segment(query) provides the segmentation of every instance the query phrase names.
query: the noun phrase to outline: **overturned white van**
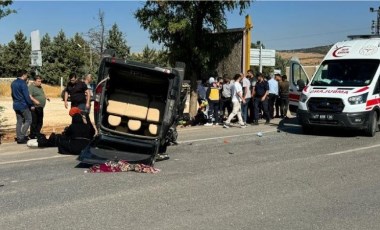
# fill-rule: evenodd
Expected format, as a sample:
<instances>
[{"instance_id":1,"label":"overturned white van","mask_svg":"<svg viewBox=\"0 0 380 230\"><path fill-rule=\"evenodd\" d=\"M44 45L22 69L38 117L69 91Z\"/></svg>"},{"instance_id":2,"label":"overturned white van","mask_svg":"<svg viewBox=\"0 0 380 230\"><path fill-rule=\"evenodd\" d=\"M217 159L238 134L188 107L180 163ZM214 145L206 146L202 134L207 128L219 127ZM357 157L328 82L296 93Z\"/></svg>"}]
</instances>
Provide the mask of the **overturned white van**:
<instances>
[{"instance_id":1,"label":"overturned white van","mask_svg":"<svg viewBox=\"0 0 380 230\"><path fill-rule=\"evenodd\" d=\"M350 36L351 40L344 41L336 43L326 55L313 77L309 80L305 72L297 59L292 59L290 71L291 90L289 98L290 100L290 111L296 112L300 123L305 133L311 133L314 127L339 127L363 130L366 135L370 136L374 136L379 129L380 101L380 89L379 85L380 65L380 36Z\"/></svg>"}]
</instances>

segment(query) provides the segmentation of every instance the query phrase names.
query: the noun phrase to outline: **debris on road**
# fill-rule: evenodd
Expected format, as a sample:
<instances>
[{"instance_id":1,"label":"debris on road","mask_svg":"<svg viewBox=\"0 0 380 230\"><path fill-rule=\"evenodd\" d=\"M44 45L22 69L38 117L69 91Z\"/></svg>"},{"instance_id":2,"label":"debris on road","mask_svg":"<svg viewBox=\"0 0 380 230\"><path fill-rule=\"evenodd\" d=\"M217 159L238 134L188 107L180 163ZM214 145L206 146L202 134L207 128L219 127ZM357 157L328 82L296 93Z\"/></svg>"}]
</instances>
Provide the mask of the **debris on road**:
<instances>
[{"instance_id":1,"label":"debris on road","mask_svg":"<svg viewBox=\"0 0 380 230\"><path fill-rule=\"evenodd\" d=\"M103 173L122 172L133 171L143 173L150 173L154 174L160 172L161 170L148 165L142 164L131 164L126 161L122 160L118 161L107 161L106 163L94 165L84 172L87 173Z\"/></svg>"}]
</instances>

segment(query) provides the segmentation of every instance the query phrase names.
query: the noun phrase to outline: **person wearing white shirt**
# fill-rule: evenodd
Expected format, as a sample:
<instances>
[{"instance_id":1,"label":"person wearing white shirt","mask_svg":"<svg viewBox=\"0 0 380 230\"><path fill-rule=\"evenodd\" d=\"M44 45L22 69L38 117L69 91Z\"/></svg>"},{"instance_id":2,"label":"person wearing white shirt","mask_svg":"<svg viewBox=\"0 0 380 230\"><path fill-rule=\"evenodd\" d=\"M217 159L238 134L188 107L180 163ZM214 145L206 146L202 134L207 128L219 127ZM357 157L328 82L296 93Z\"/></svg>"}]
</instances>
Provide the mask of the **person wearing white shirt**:
<instances>
[{"instance_id":1,"label":"person wearing white shirt","mask_svg":"<svg viewBox=\"0 0 380 230\"><path fill-rule=\"evenodd\" d=\"M279 89L278 85L278 81L276 80L275 79L274 75L272 75L270 80L268 81L269 87L269 97L268 99L269 115L272 120L274 117L274 106L278 97Z\"/></svg>"},{"instance_id":2,"label":"person wearing white shirt","mask_svg":"<svg viewBox=\"0 0 380 230\"><path fill-rule=\"evenodd\" d=\"M231 88L232 101L233 105L233 109L227 120L225 121L224 128L228 128L230 127L230 123L232 119L235 115L237 115L239 123L242 129L247 127L243 121L241 114L241 103L245 103L245 100L243 96L242 87L240 83L241 79L242 81L242 77L240 74L236 74L234 77L235 82Z\"/></svg>"}]
</instances>

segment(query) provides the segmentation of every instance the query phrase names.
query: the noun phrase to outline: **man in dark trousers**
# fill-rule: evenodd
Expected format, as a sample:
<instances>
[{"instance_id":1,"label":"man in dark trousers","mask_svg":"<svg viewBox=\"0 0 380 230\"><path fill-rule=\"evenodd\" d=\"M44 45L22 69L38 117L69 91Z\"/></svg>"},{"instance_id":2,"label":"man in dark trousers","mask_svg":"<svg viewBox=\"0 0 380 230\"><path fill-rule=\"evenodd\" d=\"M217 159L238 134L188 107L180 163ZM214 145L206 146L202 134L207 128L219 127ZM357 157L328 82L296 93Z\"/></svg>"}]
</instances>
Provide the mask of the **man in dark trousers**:
<instances>
[{"instance_id":1,"label":"man in dark trousers","mask_svg":"<svg viewBox=\"0 0 380 230\"><path fill-rule=\"evenodd\" d=\"M260 106L261 106L263 110L263 115L266 120L265 124L269 124L270 120L268 109L268 101L269 87L268 82L264 80L262 73L258 73L257 76L257 82L252 93L252 97L254 98L254 125L258 125Z\"/></svg>"},{"instance_id":2,"label":"man in dark trousers","mask_svg":"<svg viewBox=\"0 0 380 230\"><path fill-rule=\"evenodd\" d=\"M64 99L64 103L66 110L68 107L68 97L70 94L71 107L78 107L80 110L88 113L90 108L90 103L91 93L87 86L84 82L80 81L78 81L77 76L74 72L69 75L69 82L66 88L65 87Z\"/></svg>"},{"instance_id":3,"label":"man in dark trousers","mask_svg":"<svg viewBox=\"0 0 380 230\"><path fill-rule=\"evenodd\" d=\"M30 135L28 136L32 139L36 139L37 135L41 133L41 131L43 124L44 113L44 109L46 102L46 100L51 101L49 100L51 99L47 98L41 85L42 83L42 79L40 75L36 75L33 83L29 85L29 91L30 97L33 103L34 103L35 108L32 112L31 110L32 118L32 122L30 130Z\"/></svg>"},{"instance_id":4,"label":"man in dark trousers","mask_svg":"<svg viewBox=\"0 0 380 230\"><path fill-rule=\"evenodd\" d=\"M31 101L28 89L26 82L28 78L27 72L26 70L22 70L18 72L17 79L11 83L11 87L12 93L11 93L13 101L13 108L16 114L17 121L16 126L17 144L26 144L28 140L27 132L32 122L31 110L34 110L33 102Z\"/></svg>"},{"instance_id":5,"label":"man in dark trousers","mask_svg":"<svg viewBox=\"0 0 380 230\"><path fill-rule=\"evenodd\" d=\"M220 93L219 88L217 82L214 77L210 77L209 82L210 86L207 90L206 93L206 97L208 101L209 108L208 113L208 123L205 124L205 126L209 126L218 124L219 122L219 115Z\"/></svg>"},{"instance_id":6,"label":"man in dark trousers","mask_svg":"<svg viewBox=\"0 0 380 230\"><path fill-rule=\"evenodd\" d=\"M282 76L282 80L279 84L279 90L281 105L280 104L281 117L287 119L287 114L289 102L289 83L287 80L287 76L285 75Z\"/></svg>"}]
</instances>

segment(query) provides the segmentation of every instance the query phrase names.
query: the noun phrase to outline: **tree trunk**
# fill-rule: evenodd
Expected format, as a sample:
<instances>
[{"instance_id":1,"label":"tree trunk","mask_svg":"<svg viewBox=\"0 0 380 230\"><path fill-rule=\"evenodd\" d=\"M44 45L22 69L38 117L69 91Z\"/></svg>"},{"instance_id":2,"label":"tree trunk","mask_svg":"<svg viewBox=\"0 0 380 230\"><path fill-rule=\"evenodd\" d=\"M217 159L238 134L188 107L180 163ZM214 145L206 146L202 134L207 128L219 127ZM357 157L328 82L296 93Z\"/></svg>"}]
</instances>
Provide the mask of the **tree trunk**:
<instances>
[{"instance_id":1,"label":"tree trunk","mask_svg":"<svg viewBox=\"0 0 380 230\"><path fill-rule=\"evenodd\" d=\"M196 89L195 90L191 90L190 99L190 106L189 111L191 119L192 118L194 118L197 113L198 105L198 97Z\"/></svg>"},{"instance_id":2,"label":"tree trunk","mask_svg":"<svg viewBox=\"0 0 380 230\"><path fill-rule=\"evenodd\" d=\"M197 102L198 97L197 92L197 75L195 71L191 73L190 81L191 87L190 102L190 106L189 111L191 119L192 118L197 114L198 104L198 100Z\"/></svg>"}]
</instances>

